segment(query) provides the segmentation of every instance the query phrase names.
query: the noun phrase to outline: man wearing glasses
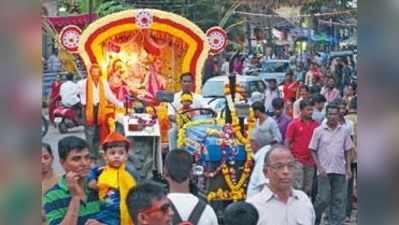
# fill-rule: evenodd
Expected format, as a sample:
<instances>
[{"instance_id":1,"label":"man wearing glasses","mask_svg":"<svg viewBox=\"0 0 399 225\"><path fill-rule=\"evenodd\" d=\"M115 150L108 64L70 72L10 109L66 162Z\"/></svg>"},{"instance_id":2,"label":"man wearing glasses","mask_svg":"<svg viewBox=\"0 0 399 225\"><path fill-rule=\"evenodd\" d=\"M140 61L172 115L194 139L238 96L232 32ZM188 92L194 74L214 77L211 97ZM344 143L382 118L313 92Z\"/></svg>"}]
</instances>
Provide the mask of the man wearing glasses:
<instances>
[{"instance_id":1,"label":"man wearing glasses","mask_svg":"<svg viewBox=\"0 0 399 225\"><path fill-rule=\"evenodd\" d=\"M298 224L307 225L313 225L315 221L315 213L311 202L307 195L303 191L293 189L293 176L296 163L290 151L286 146L279 145L275 145L266 153L264 168L263 170L266 177L269 178L270 184L264 187L262 191L248 199L247 202L253 204L257 210L259 215L258 225L274 225L279 224L294 225Z\"/></svg>"},{"instance_id":2,"label":"man wearing glasses","mask_svg":"<svg viewBox=\"0 0 399 225\"><path fill-rule=\"evenodd\" d=\"M165 192L164 188L160 185L156 183L152 182L145 182L138 185L130 190L127 196L127 205L129 213L135 225L171 225L172 223L173 211L170 204Z\"/></svg>"}]
</instances>

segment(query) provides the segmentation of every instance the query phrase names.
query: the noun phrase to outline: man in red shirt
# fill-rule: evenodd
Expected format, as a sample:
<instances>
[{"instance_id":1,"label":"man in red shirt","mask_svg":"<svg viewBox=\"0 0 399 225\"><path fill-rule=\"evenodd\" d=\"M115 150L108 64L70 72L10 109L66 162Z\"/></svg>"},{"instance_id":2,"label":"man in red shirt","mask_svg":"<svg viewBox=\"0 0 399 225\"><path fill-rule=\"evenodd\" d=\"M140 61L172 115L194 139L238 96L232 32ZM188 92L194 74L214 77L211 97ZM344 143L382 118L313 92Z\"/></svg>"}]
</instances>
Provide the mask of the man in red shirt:
<instances>
[{"instance_id":1,"label":"man in red shirt","mask_svg":"<svg viewBox=\"0 0 399 225\"><path fill-rule=\"evenodd\" d=\"M300 107L301 113L299 118L295 119L288 125L285 143L291 150L294 157L298 162L297 168L295 169L295 173L294 187L302 190L310 196L312 191L313 178L315 170L315 163L312 158L311 153L308 147L312 137L314 130L319 126L318 122L312 119L313 110L313 106L311 100L302 100L300 103Z\"/></svg>"},{"instance_id":2,"label":"man in red shirt","mask_svg":"<svg viewBox=\"0 0 399 225\"><path fill-rule=\"evenodd\" d=\"M290 98L295 98L296 100L296 93L298 85L298 81L294 81L293 76L294 75L292 71L288 71L285 76L285 79L283 87L284 100L285 104Z\"/></svg>"}]
</instances>

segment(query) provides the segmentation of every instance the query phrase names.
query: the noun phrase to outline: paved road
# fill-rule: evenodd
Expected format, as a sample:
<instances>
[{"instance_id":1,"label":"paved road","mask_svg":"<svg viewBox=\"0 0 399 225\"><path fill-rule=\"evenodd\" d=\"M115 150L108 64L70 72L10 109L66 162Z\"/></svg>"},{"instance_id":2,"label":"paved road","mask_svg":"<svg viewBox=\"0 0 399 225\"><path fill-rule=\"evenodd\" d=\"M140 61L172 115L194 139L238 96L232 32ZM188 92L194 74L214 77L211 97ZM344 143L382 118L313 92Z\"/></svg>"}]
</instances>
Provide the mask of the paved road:
<instances>
[{"instance_id":1,"label":"paved road","mask_svg":"<svg viewBox=\"0 0 399 225\"><path fill-rule=\"evenodd\" d=\"M53 167L56 173L60 174L64 172L59 162L58 153L58 141L64 137L71 135L74 135L82 138L86 138L85 137L83 130L83 126L77 127L70 129L68 133L64 134L60 134L60 133L57 128L53 128L55 127L51 125L49 125L49 129L47 134L43 138L42 140L47 143L50 144L51 148L52 148L55 159L54 160Z\"/></svg>"},{"instance_id":2,"label":"paved road","mask_svg":"<svg viewBox=\"0 0 399 225\"><path fill-rule=\"evenodd\" d=\"M83 126L74 128L70 130L67 134L59 134L61 133L57 129L50 125L49 130L45 137L43 137L43 141L46 142L51 145L55 157L53 167L55 171L55 172L60 174L64 172L59 162L58 155L58 149L57 145L59 140L64 137L67 136L71 135L75 135L82 138L85 138L83 130ZM347 225L357 225L358 223L358 212L355 208L352 213L352 217L350 222L344 224ZM329 225L325 222L327 221L322 221L322 225Z\"/></svg>"},{"instance_id":3,"label":"paved road","mask_svg":"<svg viewBox=\"0 0 399 225\"><path fill-rule=\"evenodd\" d=\"M357 209L353 209L352 211L352 215L350 221L345 222L345 224L343 225L358 225L358 211ZM321 225L328 225L327 221L324 220L324 217L321 223Z\"/></svg>"}]
</instances>

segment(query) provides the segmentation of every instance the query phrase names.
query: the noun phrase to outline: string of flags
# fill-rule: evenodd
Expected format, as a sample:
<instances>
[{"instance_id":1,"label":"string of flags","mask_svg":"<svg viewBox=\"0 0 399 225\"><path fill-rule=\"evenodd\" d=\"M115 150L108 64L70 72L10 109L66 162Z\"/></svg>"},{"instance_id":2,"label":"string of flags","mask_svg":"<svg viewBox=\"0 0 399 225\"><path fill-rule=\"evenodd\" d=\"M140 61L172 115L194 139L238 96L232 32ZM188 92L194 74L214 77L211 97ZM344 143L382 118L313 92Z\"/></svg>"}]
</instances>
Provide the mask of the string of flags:
<instances>
[{"instance_id":1,"label":"string of flags","mask_svg":"<svg viewBox=\"0 0 399 225\"><path fill-rule=\"evenodd\" d=\"M304 14L296 16L287 17L287 19L296 19L306 17L313 17L330 16L334 16L346 14L350 14L355 11L353 10L346 10L342 11L339 11L322 13L308 14ZM255 13L240 11L234 11L234 13L251 16L258 16L270 18L273 17L281 17L280 15L276 14L269 14Z\"/></svg>"}]
</instances>

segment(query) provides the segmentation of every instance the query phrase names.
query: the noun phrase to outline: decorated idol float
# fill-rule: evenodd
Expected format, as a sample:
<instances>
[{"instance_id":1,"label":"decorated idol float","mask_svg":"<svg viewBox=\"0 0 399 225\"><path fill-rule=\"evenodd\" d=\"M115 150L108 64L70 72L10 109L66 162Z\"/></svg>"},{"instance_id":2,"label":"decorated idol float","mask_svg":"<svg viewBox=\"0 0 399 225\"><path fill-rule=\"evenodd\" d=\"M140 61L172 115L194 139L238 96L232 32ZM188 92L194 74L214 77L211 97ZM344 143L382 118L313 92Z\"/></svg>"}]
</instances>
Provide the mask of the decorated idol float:
<instances>
[{"instance_id":1,"label":"decorated idol float","mask_svg":"<svg viewBox=\"0 0 399 225\"><path fill-rule=\"evenodd\" d=\"M160 100L159 94L165 92L176 92L180 90L180 75L186 71L194 75L194 92L200 92L203 66L208 55L222 52L227 42L227 35L220 27L212 27L205 33L197 26L187 19L172 13L151 9L136 9L123 11L98 19L89 25L80 35L79 52L87 69L97 63L102 69L102 79L107 81L115 96L126 104L124 108L117 108L104 99L100 100L99 117L106 132L119 127L114 124L121 124L120 128L124 135L134 140L134 151L129 152L131 165L145 178L151 178L153 174L162 174L162 164L161 145L167 141L168 120L166 113L168 104ZM194 158L194 181L199 190L199 194L216 207L222 210L226 203L245 199L246 186L252 167L252 152L248 141L255 122L253 112L247 110L245 122L239 120L235 106L238 97L234 98L235 93L239 94L239 84L225 84L225 92L230 120L225 120L215 116L199 115L189 118L188 113L193 111L177 113L178 146L191 152Z\"/></svg>"}]
</instances>

